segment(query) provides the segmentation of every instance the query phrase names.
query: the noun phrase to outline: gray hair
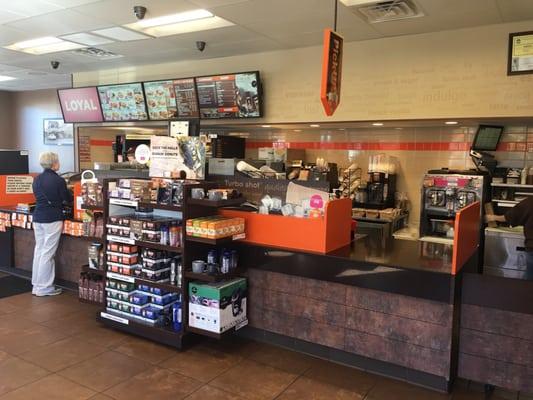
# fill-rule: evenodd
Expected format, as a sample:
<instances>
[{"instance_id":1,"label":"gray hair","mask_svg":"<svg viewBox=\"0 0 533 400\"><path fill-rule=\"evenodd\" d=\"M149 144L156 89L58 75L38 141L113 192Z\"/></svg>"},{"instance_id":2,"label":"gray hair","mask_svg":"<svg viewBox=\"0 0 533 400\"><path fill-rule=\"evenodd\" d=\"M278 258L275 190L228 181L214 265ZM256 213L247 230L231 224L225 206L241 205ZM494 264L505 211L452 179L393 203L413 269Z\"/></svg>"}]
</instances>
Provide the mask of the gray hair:
<instances>
[{"instance_id":1,"label":"gray hair","mask_svg":"<svg viewBox=\"0 0 533 400\"><path fill-rule=\"evenodd\" d=\"M50 169L52 168L54 164L59 162L59 159L57 154L53 152L45 152L40 154L39 161L40 164L43 169Z\"/></svg>"}]
</instances>

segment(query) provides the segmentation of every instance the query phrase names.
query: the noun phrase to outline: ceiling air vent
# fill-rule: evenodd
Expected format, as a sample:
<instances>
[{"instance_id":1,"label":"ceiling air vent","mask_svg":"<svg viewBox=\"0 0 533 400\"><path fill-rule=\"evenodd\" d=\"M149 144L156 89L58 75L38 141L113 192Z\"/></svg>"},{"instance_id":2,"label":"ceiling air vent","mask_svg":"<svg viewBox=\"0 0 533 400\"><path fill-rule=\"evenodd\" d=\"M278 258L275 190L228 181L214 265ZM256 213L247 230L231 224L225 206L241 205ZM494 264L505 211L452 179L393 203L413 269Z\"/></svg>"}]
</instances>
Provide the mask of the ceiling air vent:
<instances>
[{"instance_id":1,"label":"ceiling air vent","mask_svg":"<svg viewBox=\"0 0 533 400\"><path fill-rule=\"evenodd\" d=\"M85 47L87 48L82 48L72 51L72 53L79 55L87 56L100 59L111 59L123 57L123 56L112 52L97 48L93 47Z\"/></svg>"},{"instance_id":2,"label":"ceiling air vent","mask_svg":"<svg viewBox=\"0 0 533 400\"><path fill-rule=\"evenodd\" d=\"M378 23L396 20L414 18L424 16L424 14L413 0L391 0L387 1L374 2L373 4L368 4L350 7L355 12L360 14L370 23Z\"/></svg>"}]
</instances>

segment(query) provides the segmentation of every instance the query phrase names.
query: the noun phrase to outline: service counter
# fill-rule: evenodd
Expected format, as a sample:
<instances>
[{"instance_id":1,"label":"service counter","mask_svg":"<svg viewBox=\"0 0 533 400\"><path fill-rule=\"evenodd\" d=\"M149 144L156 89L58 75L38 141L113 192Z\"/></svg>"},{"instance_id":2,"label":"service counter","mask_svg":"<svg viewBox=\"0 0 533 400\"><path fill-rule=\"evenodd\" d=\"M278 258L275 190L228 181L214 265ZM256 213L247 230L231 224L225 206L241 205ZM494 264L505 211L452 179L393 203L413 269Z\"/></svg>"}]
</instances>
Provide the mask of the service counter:
<instances>
[{"instance_id":1,"label":"service counter","mask_svg":"<svg viewBox=\"0 0 533 400\"><path fill-rule=\"evenodd\" d=\"M426 255L426 243L392 240L383 243L378 235L366 235L355 239L350 246L322 255L248 245L240 246L241 263L248 266L247 273L250 291L249 318L250 326L241 333L246 336L274 343L370 371L394 377L443 391L447 390L454 377L457 346L453 333L458 324L457 301L462 275L451 275L451 260L440 255L450 253L450 245L438 244L433 247L433 258Z\"/></svg>"}]
</instances>

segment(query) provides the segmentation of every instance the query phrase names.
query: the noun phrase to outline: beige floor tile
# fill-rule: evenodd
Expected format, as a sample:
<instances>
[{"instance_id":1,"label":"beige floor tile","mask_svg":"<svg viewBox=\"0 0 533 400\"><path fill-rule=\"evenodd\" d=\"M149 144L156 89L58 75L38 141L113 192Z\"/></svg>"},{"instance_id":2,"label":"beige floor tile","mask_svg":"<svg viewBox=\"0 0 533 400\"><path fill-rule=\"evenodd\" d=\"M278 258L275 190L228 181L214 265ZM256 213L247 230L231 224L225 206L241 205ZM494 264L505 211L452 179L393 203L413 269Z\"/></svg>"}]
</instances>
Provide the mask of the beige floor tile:
<instances>
[{"instance_id":1,"label":"beige floor tile","mask_svg":"<svg viewBox=\"0 0 533 400\"><path fill-rule=\"evenodd\" d=\"M274 367L290 373L301 374L310 368L316 361L316 359L306 355L285 349L273 346L262 346L261 348L251 353L248 358L254 361Z\"/></svg>"},{"instance_id":2,"label":"beige floor tile","mask_svg":"<svg viewBox=\"0 0 533 400\"><path fill-rule=\"evenodd\" d=\"M117 400L143 400L147 399L168 400L177 400L182 399L200 387L202 383L165 369L157 368L153 367L116 386L106 391L105 394Z\"/></svg>"},{"instance_id":3,"label":"beige floor tile","mask_svg":"<svg viewBox=\"0 0 533 400\"><path fill-rule=\"evenodd\" d=\"M149 364L141 360L126 356L120 353L110 351L59 372L59 375L88 387L96 391L101 392L106 390L128 379L149 368Z\"/></svg>"},{"instance_id":4,"label":"beige floor tile","mask_svg":"<svg viewBox=\"0 0 533 400\"><path fill-rule=\"evenodd\" d=\"M241 396L249 400L270 400L276 397L288 387L298 376L249 360L245 360L213 380L209 385Z\"/></svg>"},{"instance_id":5,"label":"beige floor tile","mask_svg":"<svg viewBox=\"0 0 533 400\"><path fill-rule=\"evenodd\" d=\"M116 351L132 357L138 358L153 364L158 364L176 355L178 351L169 347L161 345L145 339L132 337L128 339L114 349Z\"/></svg>"},{"instance_id":6,"label":"beige floor tile","mask_svg":"<svg viewBox=\"0 0 533 400\"><path fill-rule=\"evenodd\" d=\"M50 345L44 346L20 355L20 357L26 360L53 372L56 372L91 358L95 357L99 354L104 352L108 349L74 338L69 338L55 342Z\"/></svg>"},{"instance_id":7,"label":"beige floor tile","mask_svg":"<svg viewBox=\"0 0 533 400\"><path fill-rule=\"evenodd\" d=\"M66 337L62 333L34 323L33 327L16 332L12 332L8 335L4 334L0 334L0 350L2 350L13 355L18 355L38 348L41 346L51 344Z\"/></svg>"},{"instance_id":8,"label":"beige floor tile","mask_svg":"<svg viewBox=\"0 0 533 400\"><path fill-rule=\"evenodd\" d=\"M11 313L22 310L22 307L17 306L12 304L4 299L0 299L0 315L10 314Z\"/></svg>"},{"instance_id":9,"label":"beige floor tile","mask_svg":"<svg viewBox=\"0 0 533 400\"><path fill-rule=\"evenodd\" d=\"M370 391L365 399L366 400L447 400L451 399L451 395L439 393L402 382L392 380L383 378L379 380L375 386Z\"/></svg>"},{"instance_id":10,"label":"beige floor tile","mask_svg":"<svg viewBox=\"0 0 533 400\"><path fill-rule=\"evenodd\" d=\"M101 393L99 393L89 399L90 400L113 400L112 398Z\"/></svg>"},{"instance_id":11,"label":"beige floor tile","mask_svg":"<svg viewBox=\"0 0 533 400\"><path fill-rule=\"evenodd\" d=\"M3 361L0 361L0 395L47 376L50 372L35 365L15 357L4 357Z\"/></svg>"},{"instance_id":12,"label":"beige floor tile","mask_svg":"<svg viewBox=\"0 0 533 400\"><path fill-rule=\"evenodd\" d=\"M181 352L161 364L161 366L167 368L184 375L207 383L219 375L225 372L243 360L243 358L237 355L212 349L204 346L200 345Z\"/></svg>"},{"instance_id":13,"label":"beige floor tile","mask_svg":"<svg viewBox=\"0 0 533 400\"><path fill-rule=\"evenodd\" d=\"M87 328L82 332L73 336L75 337L93 344L99 345L103 346L107 348L113 348L118 346L127 340L134 337L121 332L104 326L100 324L94 327Z\"/></svg>"},{"instance_id":14,"label":"beige floor tile","mask_svg":"<svg viewBox=\"0 0 533 400\"><path fill-rule=\"evenodd\" d=\"M298 400L302 399L323 400L362 400L365 395L351 391L346 390L338 387L317 381L315 381L305 377L301 377L284 391L276 400Z\"/></svg>"},{"instance_id":15,"label":"beige floor tile","mask_svg":"<svg viewBox=\"0 0 533 400\"><path fill-rule=\"evenodd\" d=\"M8 297L2 300L21 308L28 308L40 305L53 301L53 296L41 297L33 296L30 291L22 294Z\"/></svg>"},{"instance_id":16,"label":"beige floor tile","mask_svg":"<svg viewBox=\"0 0 533 400\"><path fill-rule=\"evenodd\" d=\"M2 351L0 351L0 363L8 359L9 358L13 357L12 356L6 352Z\"/></svg>"},{"instance_id":17,"label":"beige floor tile","mask_svg":"<svg viewBox=\"0 0 533 400\"><path fill-rule=\"evenodd\" d=\"M205 385L195 392L186 398L186 400L245 400L245 399L237 395L227 392L221 390L208 385Z\"/></svg>"},{"instance_id":18,"label":"beige floor tile","mask_svg":"<svg viewBox=\"0 0 533 400\"><path fill-rule=\"evenodd\" d=\"M364 395L374 386L379 378L374 375L361 371L357 369L329 362L324 360L317 359L313 362L313 366L304 374L306 377L316 381L324 383L353 392Z\"/></svg>"},{"instance_id":19,"label":"beige floor tile","mask_svg":"<svg viewBox=\"0 0 533 400\"><path fill-rule=\"evenodd\" d=\"M77 384L57 375L51 375L49 376L1 396L0 400L85 400L96 394L95 392L87 388Z\"/></svg>"}]
</instances>

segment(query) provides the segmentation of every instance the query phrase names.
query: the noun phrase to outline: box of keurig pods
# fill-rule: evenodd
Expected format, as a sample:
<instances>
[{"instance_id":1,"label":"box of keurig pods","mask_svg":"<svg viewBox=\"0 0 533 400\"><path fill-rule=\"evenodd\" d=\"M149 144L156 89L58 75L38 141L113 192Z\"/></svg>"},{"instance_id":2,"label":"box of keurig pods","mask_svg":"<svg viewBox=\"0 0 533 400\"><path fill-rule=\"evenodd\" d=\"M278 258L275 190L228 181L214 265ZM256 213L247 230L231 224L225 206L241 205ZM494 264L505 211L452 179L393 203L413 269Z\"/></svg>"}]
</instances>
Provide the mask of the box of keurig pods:
<instances>
[{"instance_id":1,"label":"box of keurig pods","mask_svg":"<svg viewBox=\"0 0 533 400\"><path fill-rule=\"evenodd\" d=\"M234 327L239 328L247 325L247 281L243 278L238 278L232 280L209 284L196 282L189 283L189 325L195 328L217 333L222 333Z\"/></svg>"}]
</instances>

